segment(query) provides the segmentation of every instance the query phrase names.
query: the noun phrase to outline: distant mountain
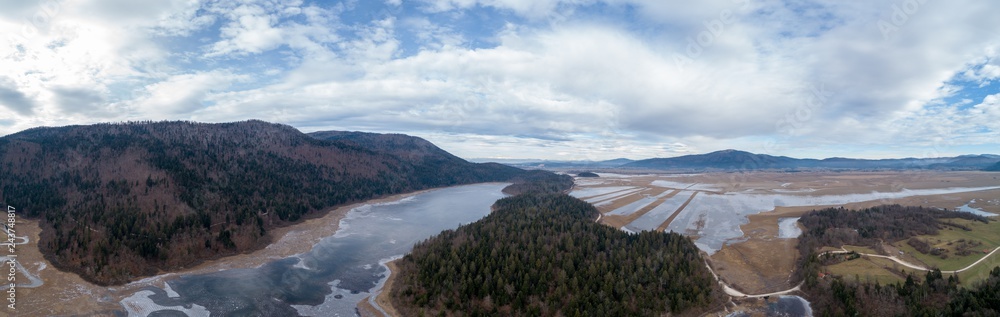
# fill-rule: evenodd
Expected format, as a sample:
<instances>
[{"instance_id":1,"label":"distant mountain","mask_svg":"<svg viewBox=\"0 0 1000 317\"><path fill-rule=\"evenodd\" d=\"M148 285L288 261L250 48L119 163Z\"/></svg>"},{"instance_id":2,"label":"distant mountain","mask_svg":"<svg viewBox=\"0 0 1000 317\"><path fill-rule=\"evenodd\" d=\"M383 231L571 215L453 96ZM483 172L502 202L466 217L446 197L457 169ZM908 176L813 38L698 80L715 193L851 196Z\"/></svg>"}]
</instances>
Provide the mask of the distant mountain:
<instances>
[{"instance_id":1,"label":"distant mountain","mask_svg":"<svg viewBox=\"0 0 1000 317\"><path fill-rule=\"evenodd\" d=\"M931 164L930 168L957 169L981 169L984 167L988 167L996 163L1000 162L1000 156L992 155L963 155L955 158L947 162Z\"/></svg>"},{"instance_id":2,"label":"distant mountain","mask_svg":"<svg viewBox=\"0 0 1000 317\"><path fill-rule=\"evenodd\" d=\"M721 169L725 170L746 169L769 169L782 168L786 166L793 165L798 160L782 156L776 156L756 154L743 151L733 150L724 150L705 154L691 155L669 158L656 158L637 161L623 165L623 167L636 168L671 169Z\"/></svg>"},{"instance_id":3,"label":"distant mountain","mask_svg":"<svg viewBox=\"0 0 1000 317\"><path fill-rule=\"evenodd\" d=\"M677 170L776 170L801 169L848 169L852 170L871 169L892 169L896 170L907 169L962 170L980 170L1000 161L1000 156L988 154L978 155L967 155L955 157L929 158L922 159L912 158L868 160L870 159L830 158L820 160L814 159L800 159L783 156L774 156L763 154L757 154L735 150L724 150L706 154L690 155L668 158L656 158L636 161L620 166L624 168L635 168Z\"/></svg>"},{"instance_id":4,"label":"distant mountain","mask_svg":"<svg viewBox=\"0 0 1000 317\"><path fill-rule=\"evenodd\" d=\"M984 169L986 171L1000 171L1000 162L997 162L997 163Z\"/></svg>"},{"instance_id":5,"label":"distant mountain","mask_svg":"<svg viewBox=\"0 0 1000 317\"><path fill-rule=\"evenodd\" d=\"M500 164L473 164L456 157L422 139L408 136L347 132L319 132L307 135L289 126L257 121L210 124L183 122L152 122L29 129L0 139L0 200L17 208L21 215L40 219L43 230L39 245L45 255L59 268L79 273L83 277L99 284L117 284L164 270L195 264L203 259L238 253L266 245L270 240L268 230L297 221L330 207L376 197L434 187L489 181L506 181L535 174Z\"/></svg>"},{"instance_id":6,"label":"distant mountain","mask_svg":"<svg viewBox=\"0 0 1000 317\"><path fill-rule=\"evenodd\" d=\"M564 169L579 168L583 169L588 168L616 168L635 161L624 158L618 158L616 159L598 161L582 160L578 161L542 160L517 160L499 161L502 163L512 166L526 168L544 168L548 169L552 168L559 169Z\"/></svg>"}]
</instances>

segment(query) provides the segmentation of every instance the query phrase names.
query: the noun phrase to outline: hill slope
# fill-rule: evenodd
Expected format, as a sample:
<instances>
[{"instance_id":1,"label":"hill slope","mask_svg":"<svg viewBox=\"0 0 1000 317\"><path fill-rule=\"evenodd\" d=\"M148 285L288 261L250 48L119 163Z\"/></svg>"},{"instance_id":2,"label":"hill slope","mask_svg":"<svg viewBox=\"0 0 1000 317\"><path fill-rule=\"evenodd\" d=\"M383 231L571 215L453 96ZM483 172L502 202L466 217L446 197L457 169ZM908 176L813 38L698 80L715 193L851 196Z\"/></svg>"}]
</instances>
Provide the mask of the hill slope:
<instances>
[{"instance_id":1,"label":"hill slope","mask_svg":"<svg viewBox=\"0 0 1000 317\"><path fill-rule=\"evenodd\" d=\"M494 163L483 163L473 164L450 153L421 138L400 134L382 134L359 132L324 131L309 133L312 137L323 140L355 144L363 148L388 154L402 161L407 162L412 167L412 171L404 176L411 182L428 183L438 186L444 186L458 184L460 179L492 179L509 180L511 173L518 170L505 165Z\"/></svg>"},{"instance_id":2,"label":"hill slope","mask_svg":"<svg viewBox=\"0 0 1000 317\"><path fill-rule=\"evenodd\" d=\"M525 174L522 170L497 164L475 164L459 159L421 139L400 135L365 134L363 138L317 139L288 126L255 121L215 124L176 122L109 124L30 129L0 139L0 198L27 216L41 218L43 232L39 246L56 266L76 272L88 280L104 284L117 284L164 269L190 265L207 258L236 253L263 246L270 241L268 229L288 224L332 206L425 188L488 181L506 181ZM393 144L413 144L420 149L395 147Z\"/></svg>"}]
</instances>

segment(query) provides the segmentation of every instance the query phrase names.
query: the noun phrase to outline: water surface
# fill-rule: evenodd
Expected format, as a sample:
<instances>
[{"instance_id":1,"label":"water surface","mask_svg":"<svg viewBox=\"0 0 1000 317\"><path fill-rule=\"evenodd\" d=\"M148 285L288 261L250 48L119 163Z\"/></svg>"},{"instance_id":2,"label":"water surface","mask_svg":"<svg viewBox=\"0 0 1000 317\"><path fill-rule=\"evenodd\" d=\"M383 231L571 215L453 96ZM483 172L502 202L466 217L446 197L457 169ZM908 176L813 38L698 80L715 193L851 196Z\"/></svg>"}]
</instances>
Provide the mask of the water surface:
<instances>
[{"instance_id":1,"label":"water surface","mask_svg":"<svg viewBox=\"0 0 1000 317\"><path fill-rule=\"evenodd\" d=\"M154 287L146 288L121 303L126 306L141 305L148 311L170 314L179 311L178 306L206 310L216 315L261 316L355 316L355 305L366 296L385 278L386 269L379 263L409 252L415 243L445 230L478 220L488 214L493 203L504 196L500 191L508 184L477 184L434 190L394 202L364 205L348 212L335 235L322 240L306 253L268 263L258 268L226 270L209 274L184 276L168 282L170 292Z\"/></svg>"},{"instance_id":2,"label":"water surface","mask_svg":"<svg viewBox=\"0 0 1000 317\"><path fill-rule=\"evenodd\" d=\"M795 217L791 218L778 218L778 226L779 230L778 237L781 238L798 238L803 233L802 229L798 225L798 221L801 217Z\"/></svg>"}]
</instances>

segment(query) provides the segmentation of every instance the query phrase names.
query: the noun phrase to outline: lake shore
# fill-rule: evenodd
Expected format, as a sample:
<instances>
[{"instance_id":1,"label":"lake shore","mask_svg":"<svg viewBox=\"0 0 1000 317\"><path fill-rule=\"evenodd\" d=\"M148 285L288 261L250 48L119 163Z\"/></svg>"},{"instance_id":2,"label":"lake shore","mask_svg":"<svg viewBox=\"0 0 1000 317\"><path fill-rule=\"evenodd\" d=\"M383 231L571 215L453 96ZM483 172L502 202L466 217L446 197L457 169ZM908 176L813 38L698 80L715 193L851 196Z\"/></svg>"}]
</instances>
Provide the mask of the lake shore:
<instances>
[{"instance_id":1,"label":"lake shore","mask_svg":"<svg viewBox=\"0 0 1000 317\"><path fill-rule=\"evenodd\" d=\"M396 259L385 263L385 267L389 270L387 278L373 300L370 296L360 301L357 306L359 314L363 317L381 317L385 314L392 316L402 316L392 304L391 296L390 294L398 277L399 269L396 263L400 259Z\"/></svg>"},{"instance_id":2,"label":"lake shore","mask_svg":"<svg viewBox=\"0 0 1000 317\"><path fill-rule=\"evenodd\" d=\"M118 293L117 299L120 300L134 292L148 286L154 286L162 288L166 282L183 275L194 275L211 273L226 270L256 268L273 261L291 257L308 252L323 239L335 235L340 228L340 222L350 211L362 206L394 202L424 193L455 186L448 186L421 190L379 198L331 208L321 216L305 220L299 223L279 228L272 229L271 233L275 240L265 248L246 253L206 261L196 266L178 271L168 272L162 272L156 276L126 284Z\"/></svg>"},{"instance_id":3,"label":"lake shore","mask_svg":"<svg viewBox=\"0 0 1000 317\"><path fill-rule=\"evenodd\" d=\"M312 218L283 227L271 229L270 233L273 237L273 242L263 248L245 253L208 260L192 267L166 272L159 272L157 276L148 277L122 285L106 287L87 282L74 273L59 270L41 256L37 244L40 231L37 220L31 219L20 219L29 230L23 231L31 238L29 244L24 245L22 250L29 249L22 260L45 282L37 288L24 289L23 295L24 310L41 315L65 315L95 313L108 315L111 311L121 309L120 301L138 291L150 286L164 288L166 283L183 275L203 274L232 269L256 268L275 260L290 257L310 251L313 246L321 240L335 234L340 227L340 222L351 210L366 205L393 202L431 191L446 188L440 187L387 196L380 198L329 208Z\"/></svg>"}]
</instances>

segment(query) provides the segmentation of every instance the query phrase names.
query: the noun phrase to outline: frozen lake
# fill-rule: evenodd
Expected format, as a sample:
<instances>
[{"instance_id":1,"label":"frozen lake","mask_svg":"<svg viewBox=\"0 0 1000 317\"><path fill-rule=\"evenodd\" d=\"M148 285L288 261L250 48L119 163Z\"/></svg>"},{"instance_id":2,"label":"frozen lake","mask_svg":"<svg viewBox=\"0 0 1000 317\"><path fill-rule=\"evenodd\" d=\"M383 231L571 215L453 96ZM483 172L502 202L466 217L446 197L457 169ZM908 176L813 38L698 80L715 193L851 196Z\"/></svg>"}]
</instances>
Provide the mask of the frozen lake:
<instances>
[{"instance_id":1,"label":"frozen lake","mask_svg":"<svg viewBox=\"0 0 1000 317\"><path fill-rule=\"evenodd\" d=\"M764 311L751 312L737 311L726 315L726 317L743 317L758 316L762 312L766 316L812 317L813 314L810 303L803 298L798 296L780 295L776 302L768 302Z\"/></svg>"},{"instance_id":2,"label":"frozen lake","mask_svg":"<svg viewBox=\"0 0 1000 317\"><path fill-rule=\"evenodd\" d=\"M411 250L413 244L447 229L453 229L462 224L473 222L489 214L492 203L505 196L500 192L507 184L477 184L435 190L423 193L395 202L365 205L348 212L335 235L324 239L310 251L301 255L275 261L254 269L236 269L201 275L187 275L168 282L169 291L153 287L145 288L122 302L123 306L137 307L158 316L182 315L182 308L197 311L209 311L212 315L315 316L355 316L355 306L385 279L386 270L382 265L386 260L403 255Z\"/></svg>"}]
</instances>

